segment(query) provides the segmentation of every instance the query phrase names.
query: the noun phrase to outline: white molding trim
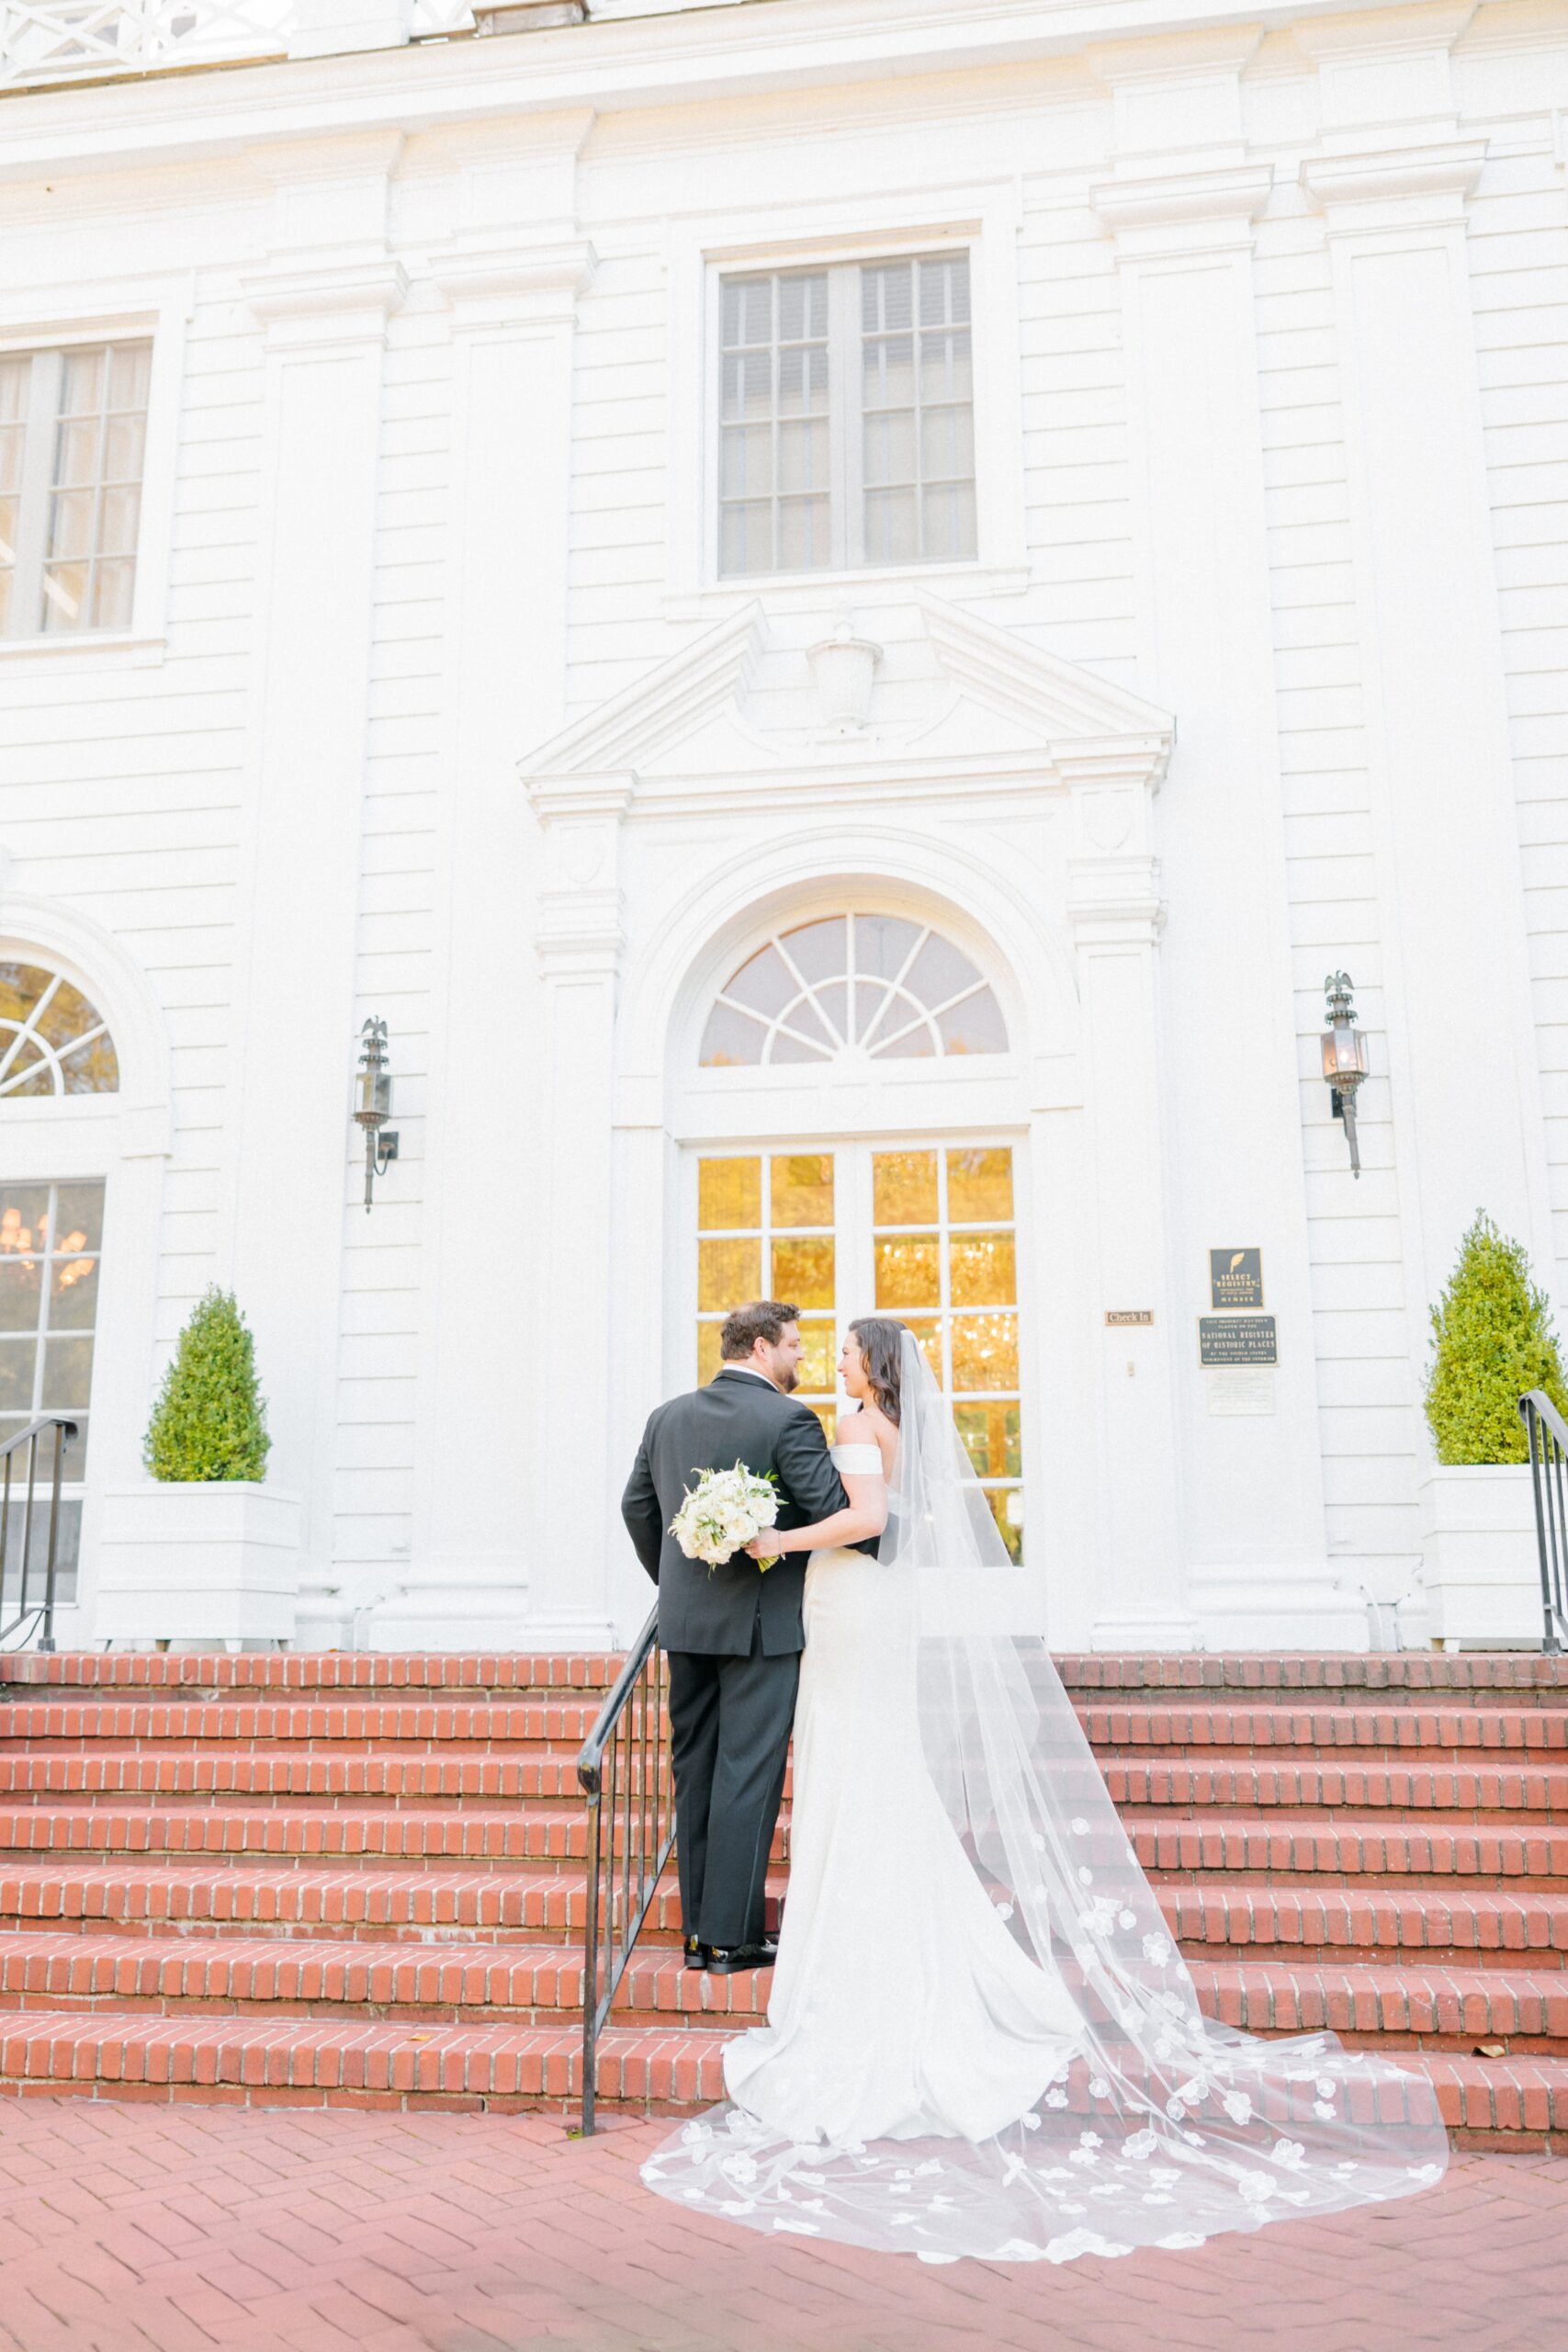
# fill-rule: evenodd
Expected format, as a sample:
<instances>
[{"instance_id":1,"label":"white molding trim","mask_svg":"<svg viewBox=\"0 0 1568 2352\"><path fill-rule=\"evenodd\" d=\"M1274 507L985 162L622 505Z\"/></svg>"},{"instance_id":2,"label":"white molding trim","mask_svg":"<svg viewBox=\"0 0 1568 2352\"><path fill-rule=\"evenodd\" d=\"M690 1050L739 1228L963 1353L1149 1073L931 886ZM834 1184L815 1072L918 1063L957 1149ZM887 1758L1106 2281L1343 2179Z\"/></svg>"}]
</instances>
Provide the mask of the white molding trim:
<instances>
[{"instance_id":1,"label":"white molding trim","mask_svg":"<svg viewBox=\"0 0 1568 2352\"><path fill-rule=\"evenodd\" d=\"M749 805L839 795L847 770L861 788L947 795L960 786L1034 792L1043 785L1135 780L1156 789L1168 761L1176 729L1170 715L1129 690L1034 646L961 606L922 594L908 601L919 616L932 652L956 699L960 688L1022 731L1026 741L1012 752L941 752L920 748L938 720L907 730L898 741L801 744L798 730L773 741L750 722L744 708L748 686L771 641L764 604L757 597L612 700L525 757L519 773L542 824L565 817L670 814L722 794L728 800L744 778ZM716 774L645 775L647 764L693 738L711 714L728 709L734 732L756 752L750 764L728 757Z\"/></svg>"},{"instance_id":2,"label":"white molding trim","mask_svg":"<svg viewBox=\"0 0 1568 2352\"><path fill-rule=\"evenodd\" d=\"M137 1156L168 1155L173 1149L171 1056L164 1014L145 973L113 933L64 900L22 893L9 887L0 872L0 954L54 962L97 1006L108 1024L118 1060L121 1083L117 1096L96 1098L51 1098L55 1116L80 1104L103 1116L100 1105L112 1102L119 1116L135 1122ZM28 1104L6 1104L3 1115L8 1120Z\"/></svg>"},{"instance_id":3,"label":"white molding trim","mask_svg":"<svg viewBox=\"0 0 1568 2352\"><path fill-rule=\"evenodd\" d=\"M456 327L514 323L544 327L571 322L578 302L593 282L599 259L592 242L582 236L532 244L513 232L488 231L479 235L460 237L432 251L429 277L457 315Z\"/></svg>"},{"instance_id":4,"label":"white molding trim","mask_svg":"<svg viewBox=\"0 0 1568 2352\"><path fill-rule=\"evenodd\" d=\"M244 300L273 343L344 344L384 341L387 319L405 300L409 279L400 263L389 255L344 265L328 254L318 264L298 255L240 275Z\"/></svg>"},{"instance_id":5,"label":"white molding trim","mask_svg":"<svg viewBox=\"0 0 1568 2352\"><path fill-rule=\"evenodd\" d=\"M557 780L606 776L647 760L668 742L688 736L710 711L742 696L765 642L763 607L755 595L736 615L712 628L691 645L581 721L575 722L525 760L521 768L542 816L550 813L549 785ZM581 789L572 795L574 805L581 801Z\"/></svg>"},{"instance_id":6,"label":"white molding trim","mask_svg":"<svg viewBox=\"0 0 1568 2352\"><path fill-rule=\"evenodd\" d=\"M1486 157L1489 142L1484 138L1448 141L1419 146L1339 156L1317 155L1303 160L1299 182L1314 206L1325 215L1328 235L1364 234L1407 225L1415 209L1432 223L1462 223L1467 201L1476 189Z\"/></svg>"},{"instance_id":7,"label":"white molding trim","mask_svg":"<svg viewBox=\"0 0 1568 2352\"><path fill-rule=\"evenodd\" d=\"M1089 204L1125 253L1135 259L1145 253L1161 257L1179 248L1209 251L1233 245L1253 245L1253 225L1267 204L1273 184L1273 166L1265 163L1164 173L1147 177L1095 183L1089 189Z\"/></svg>"}]
</instances>

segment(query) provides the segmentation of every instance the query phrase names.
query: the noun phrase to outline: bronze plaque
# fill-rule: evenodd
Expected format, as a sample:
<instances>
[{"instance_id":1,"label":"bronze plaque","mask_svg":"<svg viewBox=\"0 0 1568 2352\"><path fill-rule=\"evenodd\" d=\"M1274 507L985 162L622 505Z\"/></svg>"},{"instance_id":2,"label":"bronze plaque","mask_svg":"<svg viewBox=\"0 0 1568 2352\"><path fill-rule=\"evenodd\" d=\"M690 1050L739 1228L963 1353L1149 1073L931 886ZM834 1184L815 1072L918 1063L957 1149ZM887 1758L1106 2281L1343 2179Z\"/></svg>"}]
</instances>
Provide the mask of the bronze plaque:
<instances>
[{"instance_id":1,"label":"bronze plaque","mask_svg":"<svg viewBox=\"0 0 1568 2352\"><path fill-rule=\"evenodd\" d=\"M1204 1367L1225 1367L1274 1364L1278 1363L1276 1323L1274 1316L1240 1314L1199 1317L1200 1362Z\"/></svg>"},{"instance_id":2,"label":"bronze plaque","mask_svg":"<svg viewBox=\"0 0 1568 2352\"><path fill-rule=\"evenodd\" d=\"M1104 1321L1107 1327L1148 1326L1153 1324L1154 1314L1152 1309L1105 1310Z\"/></svg>"},{"instance_id":3,"label":"bronze plaque","mask_svg":"<svg viewBox=\"0 0 1568 2352\"><path fill-rule=\"evenodd\" d=\"M1210 1249L1211 1308L1216 1312L1262 1308L1264 1302L1260 1248Z\"/></svg>"}]
</instances>

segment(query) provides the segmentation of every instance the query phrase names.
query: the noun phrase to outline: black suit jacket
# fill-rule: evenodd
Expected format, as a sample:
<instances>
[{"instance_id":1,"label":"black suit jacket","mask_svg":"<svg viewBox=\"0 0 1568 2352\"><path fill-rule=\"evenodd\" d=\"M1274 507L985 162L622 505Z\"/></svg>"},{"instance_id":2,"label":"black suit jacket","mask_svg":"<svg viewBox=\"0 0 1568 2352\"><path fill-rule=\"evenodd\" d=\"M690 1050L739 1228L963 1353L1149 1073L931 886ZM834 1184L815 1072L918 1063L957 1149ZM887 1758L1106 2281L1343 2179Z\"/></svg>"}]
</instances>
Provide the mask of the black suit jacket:
<instances>
[{"instance_id":1,"label":"black suit jacket","mask_svg":"<svg viewBox=\"0 0 1568 2352\"><path fill-rule=\"evenodd\" d=\"M753 1374L728 1366L705 1387L671 1399L650 1415L623 1499L622 1513L640 1561L659 1589L659 1640L665 1649L748 1657L760 1617L763 1655L783 1656L804 1649L802 1606L807 1554L787 1552L765 1573L744 1553L710 1571L705 1562L688 1560L668 1531L687 1488L703 1470L730 1468L738 1460L758 1475L776 1474L780 1500L777 1525L781 1531L812 1524L847 1507L849 1498L829 1457L820 1423L809 1408Z\"/></svg>"}]
</instances>

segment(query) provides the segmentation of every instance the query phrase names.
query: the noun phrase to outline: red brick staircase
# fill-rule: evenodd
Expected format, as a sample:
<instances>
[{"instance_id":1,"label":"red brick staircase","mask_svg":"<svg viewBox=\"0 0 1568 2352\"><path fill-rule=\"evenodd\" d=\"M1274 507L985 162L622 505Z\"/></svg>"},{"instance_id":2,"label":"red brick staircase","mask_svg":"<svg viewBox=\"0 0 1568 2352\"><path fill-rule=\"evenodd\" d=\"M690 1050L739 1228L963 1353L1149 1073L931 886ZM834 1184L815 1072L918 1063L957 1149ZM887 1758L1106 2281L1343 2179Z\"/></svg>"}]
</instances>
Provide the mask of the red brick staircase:
<instances>
[{"instance_id":1,"label":"red brick staircase","mask_svg":"<svg viewBox=\"0 0 1568 2352\"><path fill-rule=\"evenodd\" d=\"M490 2109L569 2106L579 2093L585 1818L573 1762L617 1661L604 1657L169 1655L10 1657L0 1672L0 2091L243 2103ZM1530 1655L1087 1657L1060 1663L1210 2011L1255 2032L1331 2027L1352 2045L1414 2052L1438 2082L1449 2125L1480 2144L1568 2150L1568 1664ZM752 2018L765 1978L708 1979L681 1970L672 1872L657 1900L600 2051L601 2101L666 2108L717 2098L724 2034ZM774 1848L773 1904L784 1888L788 1815Z\"/></svg>"}]
</instances>

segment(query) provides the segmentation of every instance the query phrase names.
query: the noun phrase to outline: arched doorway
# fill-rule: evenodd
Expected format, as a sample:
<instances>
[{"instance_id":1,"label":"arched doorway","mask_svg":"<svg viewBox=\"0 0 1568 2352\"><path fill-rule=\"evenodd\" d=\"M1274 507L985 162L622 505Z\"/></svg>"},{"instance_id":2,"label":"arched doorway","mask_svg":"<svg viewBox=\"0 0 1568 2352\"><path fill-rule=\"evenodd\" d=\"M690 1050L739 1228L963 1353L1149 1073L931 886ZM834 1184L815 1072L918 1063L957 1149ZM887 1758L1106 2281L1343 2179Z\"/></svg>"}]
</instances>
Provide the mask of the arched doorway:
<instances>
[{"instance_id":1,"label":"arched doorway","mask_svg":"<svg viewBox=\"0 0 1568 2352\"><path fill-rule=\"evenodd\" d=\"M952 1402L959 1430L1010 1552L1025 1557L1031 1410L1027 1105L1007 1003L1011 986L992 943L952 908L893 890L845 886L795 899L706 958L673 1038L669 1107L680 1159L672 1192L671 1374L675 1385L712 1376L723 1312L745 1296L773 1295L800 1306L806 1346L802 1395L830 1428L838 1402L834 1367L846 1326L858 1313L883 1312L909 1324Z\"/></svg>"}]
</instances>

